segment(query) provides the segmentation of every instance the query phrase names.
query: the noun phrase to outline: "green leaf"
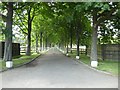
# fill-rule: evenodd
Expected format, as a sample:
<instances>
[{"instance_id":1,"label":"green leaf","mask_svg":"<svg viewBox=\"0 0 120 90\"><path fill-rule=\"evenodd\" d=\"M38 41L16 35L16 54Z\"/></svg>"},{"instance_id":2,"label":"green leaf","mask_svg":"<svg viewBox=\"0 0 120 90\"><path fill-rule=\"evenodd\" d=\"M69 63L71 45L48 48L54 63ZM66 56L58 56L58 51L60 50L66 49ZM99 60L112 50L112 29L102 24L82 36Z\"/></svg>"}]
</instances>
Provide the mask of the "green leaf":
<instances>
[{"instance_id":1,"label":"green leaf","mask_svg":"<svg viewBox=\"0 0 120 90\"><path fill-rule=\"evenodd\" d=\"M110 6L107 4L105 4L102 8L102 10L107 11L105 10L110 10Z\"/></svg>"}]
</instances>

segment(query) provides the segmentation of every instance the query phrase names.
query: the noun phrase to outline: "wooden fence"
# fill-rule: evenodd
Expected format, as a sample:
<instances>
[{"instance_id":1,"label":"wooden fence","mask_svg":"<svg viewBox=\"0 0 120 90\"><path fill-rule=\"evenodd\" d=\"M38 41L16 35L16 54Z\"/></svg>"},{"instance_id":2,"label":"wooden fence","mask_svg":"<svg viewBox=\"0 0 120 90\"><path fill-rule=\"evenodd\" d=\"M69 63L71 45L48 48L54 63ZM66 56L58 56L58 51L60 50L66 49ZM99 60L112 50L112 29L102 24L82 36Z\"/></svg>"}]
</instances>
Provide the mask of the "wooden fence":
<instances>
[{"instance_id":1,"label":"wooden fence","mask_svg":"<svg viewBox=\"0 0 120 90\"><path fill-rule=\"evenodd\" d=\"M80 48L79 47L80 54L86 54L86 49ZM73 51L77 50L77 48L72 48ZM70 49L69 50L70 52Z\"/></svg>"},{"instance_id":2,"label":"wooden fence","mask_svg":"<svg viewBox=\"0 0 120 90\"><path fill-rule=\"evenodd\" d=\"M16 56L20 55L20 44L18 43L12 43L12 56ZM5 42L0 42L0 58L3 58L4 52Z\"/></svg>"},{"instance_id":3,"label":"wooden fence","mask_svg":"<svg viewBox=\"0 0 120 90\"><path fill-rule=\"evenodd\" d=\"M104 60L118 60L116 61L120 60L120 44L101 44L103 45L98 45L97 49L98 53L98 58ZM90 50L91 52L90 48L88 48L87 53L89 56L90 54Z\"/></svg>"}]
</instances>

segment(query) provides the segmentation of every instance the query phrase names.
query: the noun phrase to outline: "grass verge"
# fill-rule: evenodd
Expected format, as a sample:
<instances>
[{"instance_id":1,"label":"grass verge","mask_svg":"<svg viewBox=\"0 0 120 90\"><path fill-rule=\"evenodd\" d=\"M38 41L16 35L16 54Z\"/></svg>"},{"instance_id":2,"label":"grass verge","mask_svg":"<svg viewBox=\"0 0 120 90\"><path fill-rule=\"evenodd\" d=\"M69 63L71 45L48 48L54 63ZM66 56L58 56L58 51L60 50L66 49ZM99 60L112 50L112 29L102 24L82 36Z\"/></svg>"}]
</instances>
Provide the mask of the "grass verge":
<instances>
[{"instance_id":1,"label":"grass verge","mask_svg":"<svg viewBox=\"0 0 120 90\"><path fill-rule=\"evenodd\" d=\"M14 57L13 58L13 67L14 67L25 64L25 63L29 62L34 58L38 56L40 54L33 54L30 56L22 55ZM1 60L0 61L0 70L7 69L5 66L5 61Z\"/></svg>"},{"instance_id":2,"label":"grass verge","mask_svg":"<svg viewBox=\"0 0 120 90\"><path fill-rule=\"evenodd\" d=\"M109 72L110 73L114 75L118 75L118 64L119 62L118 61L108 60L103 60L105 61L101 60L98 60L98 64L99 63L97 68L96 69L103 71ZM90 66L90 57L87 56L83 54L80 54L80 60L84 63ZM69 56L75 58L76 54L76 53L74 50L72 54L70 53L69 52ZM120 74L119 73L119 75L120 75Z\"/></svg>"}]
</instances>

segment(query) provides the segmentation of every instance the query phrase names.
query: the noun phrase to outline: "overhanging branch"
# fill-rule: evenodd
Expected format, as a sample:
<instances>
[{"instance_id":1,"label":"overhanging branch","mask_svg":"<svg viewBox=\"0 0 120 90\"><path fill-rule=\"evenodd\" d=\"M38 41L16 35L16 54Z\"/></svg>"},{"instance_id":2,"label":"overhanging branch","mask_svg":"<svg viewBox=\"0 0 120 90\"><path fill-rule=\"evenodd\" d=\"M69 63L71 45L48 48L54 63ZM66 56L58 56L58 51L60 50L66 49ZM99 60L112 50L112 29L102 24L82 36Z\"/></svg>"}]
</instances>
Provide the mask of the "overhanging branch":
<instances>
[{"instance_id":1,"label":"overhanging branch","mask_svg":"<svg viewBox=\"0 0 120 90\"><path fill-rule=\"evenodd\" d=\"M4 15L0 13L0 15L2 18L5 23L7 20L7 16Z\"/></svg>"},{"instance_id":2,"label":"overhanging branch","mask_svg":"<svg viewBox=\"0 0 120 90\"><path fill-rule=\"evenodd\" d=\"M17 16L18 14L19 19L21 22L23 26L25 26L26 29L28 29L26 26L23 22L21 17L20 16L16 10Z\"/></svg>"},{"instance_id":3,"label":"overhanging branch","mask_svg":"<svg viewBox=\"0 0 120 90\"><path fill-rule=\"evenodd\" d=\"M16 24L18 23L14 22L20 29L20 31L21 29L23 33L27 35L28 35L28 33L24 31L21 27L22 26L20 26Z\"/></svg>"}]
</instances>

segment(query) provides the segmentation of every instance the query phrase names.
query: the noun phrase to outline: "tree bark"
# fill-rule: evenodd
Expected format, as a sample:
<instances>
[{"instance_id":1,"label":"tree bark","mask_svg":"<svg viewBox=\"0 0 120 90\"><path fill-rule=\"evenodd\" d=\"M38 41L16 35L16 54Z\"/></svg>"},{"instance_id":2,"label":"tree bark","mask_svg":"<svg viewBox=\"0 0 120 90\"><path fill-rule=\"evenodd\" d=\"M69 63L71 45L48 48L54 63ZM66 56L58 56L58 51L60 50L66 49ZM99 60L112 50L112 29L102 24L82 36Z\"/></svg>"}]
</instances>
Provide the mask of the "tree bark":
<instances>
[{"instance_id":1,"label":"tree bark","mask_svg":"<svg viewBox=\"0 0 120 90\"><path fill-rule=\"evenodd\" d=\"M72 29L71 27L70 36L70 50L71 48L70 53L72 53Z\"/></svg>"},{"instance_id":2,"label":"tree bark","mask_svg":"<svg viewBox=\"0 0 120 90\"><path fill-rule=\"evenodd\" d=\"M6 27L5 40L5 44L4 55L3 59L6 61L12 61L12 30L13 18L12 20L13 14L13 2L8 2L8 9L7 18Z\"/></svg>"},{"instance_id":3,"label":"tree bark","mask_svg":"<svg viewBox=\"0 0 120 90\"><path fill-rule=\"evenodd\" d=\"M92 38L91 51L91 58L90 56L91 61L97 61L97 33L98 25L96 24L97 22L97 17L96 16L98 15L94 14L93 17L93 27Z\"/></svg>"},{"instance_id":4,"label":"tree bark","mask_svg":"<svg viewBox=\"0 0 120 90\"><path fill-rule=\"evenodd\" d=\"M58 47L61 48L61 43L60 44L59 42Z\"/></svg>"},{"instance_id":5,"label":"tree bark","mask_svg":"<svg viewBox=\"0 0 120 90\"><path fill-rule=\"evenodd\" d=\"M48 43L47 36L45 42L46 45L45 46L47 51L47 45Z\"/></svg>"},{"instance_id":6,"label":"tree bark","mask_svg":"<svg viewBox=\"0 0 120 90\"><path fill-rule=\"evenodd\" d=\"M40 51L42 51L42 34L44 33L40 32Z\"/></svg>"},{"instance_id":7,"label":"tree bark","mask_svg":"<svg viewBox=\"0 0 120 90\"><path fill-rule=\"evenodd\" d=\"M31 8L28 12L28 33L27 40L28 40L27 44L27 48L26 55L30 56L31 54L31 31L32 23L30 15Z\"/></svg>"},{"instance_id":8,"label":"tree bark","mask_svg":"<svg viewBox=\"0 0 120 90\"><path fill-rule=\"evenodd\" d=\"M85 55L87 56L88 52L88 45L86 45Z\"/></svg>"},{"instance_id":9,"label":"tree bark","mask_svg":"<svg viewBox=\"0 0 120 90\"><path fill-rule=\"evenodd\" d=\"M68 50L69 38L69 36L67 32L66 39L67 37L66 45L67 49L66 47L66 53L70 52Z\"/></svg>"},{"instance_id":10,"label":"tree bark","mask_svg":"<svg viewBox=\"0 0 120 90\"><path fill-rule=\"evenodd\" d=\"M43 47L42 48L44 52L45 47L44 49L45 45L44 38L43 39Z\"/></svg>"},{"instance_id":11,"label":"tree bark","mask_svg":"<svg viewBox=\"0 0 120 90\"><path fill-rule=\"evenodd\" d=\"M67 45L67 52L65 53L68 53L68 42Z\"/></svg>"},{"instance_id":12,"label":"tree bark","mask_svg":"<svg viewBox=\"0 0 120 90\"><path fill-rule=\"evenodd\" d=\"M38 53L38 34L36 32L36 53Z\"/></svg>"},{"instance_id":13,"label":"tree bark","mask_svg":"<svg viewBox=\"0 0 120 90\"><path fill-rule=\"evenodd\" d=\"M77 49L77 56L79 56L79 42L80 38L79 35L79 31L78 27L76 33L76 37Z\"/></svg>"}]
</instances>

